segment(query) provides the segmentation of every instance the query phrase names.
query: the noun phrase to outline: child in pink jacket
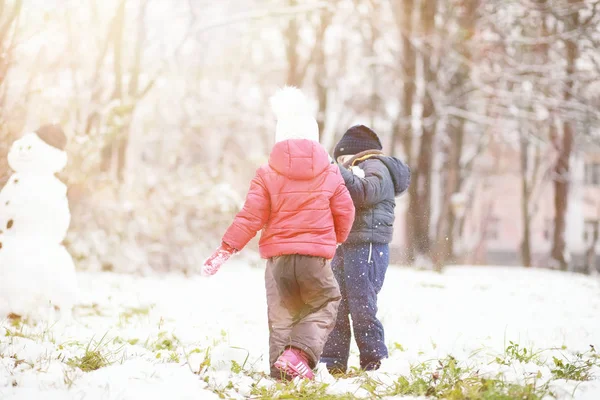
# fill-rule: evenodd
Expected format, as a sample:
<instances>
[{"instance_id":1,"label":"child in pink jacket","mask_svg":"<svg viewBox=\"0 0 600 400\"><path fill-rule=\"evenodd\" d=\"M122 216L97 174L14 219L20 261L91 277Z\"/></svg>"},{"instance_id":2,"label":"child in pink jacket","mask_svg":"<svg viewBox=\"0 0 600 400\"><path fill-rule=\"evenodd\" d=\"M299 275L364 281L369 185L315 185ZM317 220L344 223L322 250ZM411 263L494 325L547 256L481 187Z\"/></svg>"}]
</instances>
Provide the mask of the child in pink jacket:
<instances>
[{"instance_id":1,"label":"child in pink jacket","mask_svg":"<svg viewBox=\"0 0 600 400\"><path fill-rule=\"evenodd\" d=\"M319 143L318 125L311 114L306 99L298 89L285 87L272 98L271 103L277 117L276 142L267 164L259 168L252 182L244 205L223 237L221 247L205 262L203 272L208 275L214 274L231 255L241 250L262 229L259 245L260 255L267 260L265 279L268 309L271 376L290 378L298 376L311 379L315 376L312 370L319 361L326 341L334 326L340 299L340 290L329 264L335 253L337 244L346 241L354 219L354 206L338 167L331 163L327 152Z\"/></svg>"}]
</instances>

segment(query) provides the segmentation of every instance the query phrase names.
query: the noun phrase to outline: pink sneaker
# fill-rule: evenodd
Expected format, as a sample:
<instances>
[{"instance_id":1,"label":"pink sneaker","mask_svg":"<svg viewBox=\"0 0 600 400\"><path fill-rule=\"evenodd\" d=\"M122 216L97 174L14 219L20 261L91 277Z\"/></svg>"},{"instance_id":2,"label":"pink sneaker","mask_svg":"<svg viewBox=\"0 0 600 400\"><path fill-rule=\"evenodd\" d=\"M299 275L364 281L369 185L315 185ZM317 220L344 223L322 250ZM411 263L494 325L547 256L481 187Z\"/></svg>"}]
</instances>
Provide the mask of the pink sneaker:
<instances>
[{"instance_id":1,"label":"pink sneaker","mask_svg":"<svg viewBox=\"0 0 600 400\"><path fill-rule=\"evenodd\" d=\"M284 373L293 377L299 376L310 380L314 379L315 375L309 365L307 358L303 351L295 348L289 348L282 353L274 364L275 367Z\"/></svg>"}]
</instances>

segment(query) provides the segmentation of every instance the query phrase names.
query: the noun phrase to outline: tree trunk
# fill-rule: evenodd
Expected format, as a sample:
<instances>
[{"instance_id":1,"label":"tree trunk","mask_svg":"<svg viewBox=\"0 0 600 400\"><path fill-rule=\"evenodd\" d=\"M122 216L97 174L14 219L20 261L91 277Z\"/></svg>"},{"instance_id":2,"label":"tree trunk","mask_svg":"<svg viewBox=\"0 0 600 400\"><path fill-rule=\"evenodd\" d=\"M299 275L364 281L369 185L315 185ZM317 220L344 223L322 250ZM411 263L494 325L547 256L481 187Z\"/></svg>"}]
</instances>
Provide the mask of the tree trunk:
<instances>
[{"instance_id":1,"label":"tree trunk","mask_svg":"<svg viewBox=\"0 0 600 400\"><path fill-rule=\"evenodd\" d=\"M562 140L559 147L559 155L554 168L554 203L555 213L553 243L551 253L551 257L559 266L561 270L568 270L568 260L565 236L566 226L566 219L568 207L568 200L570 185L570 159L572 151L574 139L574 129L571 121L564 115L562 124L563 130ZM568 102L572 97L573 81L575 78L575 71L578 54L577 44L573 41L576 39L565 40L566 54L566 80L563 95L564 102ZM576 26L577 20L577 14L575 11L574 14L567 17L571 22L565 24L565 29L569 31Z\"/></svg>"},{"instance_id":2,"label":"tree trunk","mask_svg":"<svg viewBox=\"0 0 600 400\"><path fill-rule=\"evenodd\" d=\"M457 230L455 225L462 222L457 220L451 204L452 195L461 191L463 168L461 161L464 149L466 121L462 118L450 117L448 124L448 132L449 142L448 161L444 172L446 177L443 192L442 206L437 225L436 236L435 266L439 271L450 260L454 260L454 241L456 233L460 237L462 233L462 225ZM449 93L462 93L467 92L471 83L470 79L472 54L471 49L471 40L477 20L479 0L473 0L462 5L463 9L459 13L458 23L463 33L453 45L454 50L462 56L463 61L455 75L450 81ZM454 101L455 106L466 110L469 106L469 96L464 94Z\"/></svg>"},{"instance_id":3,"label":"tree trunk","mask_svg":"<svg viewBox=\"0 0 600 400\"><path fill-rule=\"evenodd\" d=\"M0 97L0 106L2 122L0 129L0 189L2 188L10 176L11 172L7 162L7 155L12 143L19 133L12 126L15 119L20 119L24 117L12 115L7 109L6 100L6 90L8 83L6 80L8 72L13 64L13 53L15 48L16 34L8 35L14 25L18 23L19 18L22 11L22 0L17 0L10 10L5 9L6 5L4 1L2 3L2 24L0 27L0 49L2 53L0 60L0 85L3 93ZM34 78L35 73L31 70L30 81ZM16 29L19 29L18 24Z\"/></svg>"},{"instance_id":4,"label":"tree trunk","mask_svg":"<svg viewBox=\"0 0 600 400\"><path fill-rule=\"evenodd\" d=\"M423 73L425 92L422 101L423 110L421 118L422 122L422 132L417 161L417 167L416 182L411 183L416 186L417 198L409 204L417 207L413 209L409 209L409 213L414 213L415 217L414 236L416 253L431 259L431 242L429 233L431 218L431 184L433 161L433 148L437 125L435 107L431 91L436 87L436 75L432 60L433 46L426 46L430 50L422 54ZM437 1L433 0L423 0L421 4L421 25L424 41L429 43L433 42Z\"/></svg>"},{"instance_id":5,"label":"tree trunk","mask_svg":"<svg viewBox=\"0 0 600 400\"><path fill-rule=\"evenodd\" d=\"M114 18L112 36L113 64L113 73L115 85L112 95L112 99L122 100L124 95L123 88L123 41L125 17L125 1L123 0L119 4ZM125 149L121 147L126 146L126 139L123 137L125 134L122 127L115 127L116 133L105 145L101 152L101 166L104 171L114 175L120 181L122 182L124 161L121 156L125 157Z\"/></svg>"},{"instance_id":6,"label":"tree trunk","mask_svg":"<svg viewBox=\"0 0 600 400\"><path fill-rule=\"evenodd\" d=\"M416 185L418 171L414 165L413 148L412 114L412 110L416 89L416 56L414 48L410 40L413 33L413 22L414 0L393 1L393 9L402 49L401 57L402 63L401 67L402 71L403 91L401 98L401 109L396 126L392 133L390 149L390 154L395 157L398 140L402 140L404 151L407 157L406 162L412 167L412 183L408 190L409 202L405 224L405 237L407 241L407 261L413 263L415 259L416 238L414 234L416 227L415 211L418 209Z\"/></svg>"},{"instance_id":7,"label":"tree trunk","mask_svg":"<svg viewBox=\"0 0 600 400\"><path fill-rule=\"evenodd\" d=\"M374 62L370 67L369 70L371 85L369 106L370 120L370 125L373 129L378 130L375 126L380 107L379 97L379 75L377 66ZM377 59L376 46L380 35L381 21L377 6L372 4L370 11L371 18L369 20L370 29L369 30L368 55L371 59Z\"/></svg>"},{"instance_id":8,"label":"tree trunk","mask_svg":"<svg viewBox=\"0 0 600 400\"><path fill-rule=\"evenodd\" d=\"M119 6L115 23L115 29L113 45L113 56L114 60L113 64L115 83L115 87L113 95L114 100L123 98L123 56L122 58L123 50L123 39L125 19L125 1L122 1Z\"/></svg>"},{"instance_id":9,"label":"tree trunk","mask_svg":"<svg viewBox=\"0 0 600 400\"><path fill-rule=\"evenodd\" d=\"M319 27L316 38L315 47L315 83L319 108L317 118L321 143L323 142L323 136L328 103L327 69L325 51L324 47L325 43L325 35L328 28L331 23L332 15L329 10L323 10L321 14Z\"/></svg>"},{"instance_id":10,"label":"tree trunk","mask_svg":"<svg viewBox=\"0 0 600 400\"><path fill-rule=\"evenodd\" d=\"M286 31L286 52L288 64L288 72L286 81L287 85L299 87L301 83L299 68L300 70L298 51L299 38L298 27L296 16L290 16L290 17ZM294 7L298 4L297 0L288 0L288 6Z\"/></svg>"},{"instance_id":11,"label":"tree trunk","mask_svg":"<svg viewBox=\"0 0 600 400\"><path fill-rule=\"evenodd\" d=\"M460 180L461 162L464 140L464 119L458 118L449 124L450 133L449 134L450 139L448 155L448 161L445 167L445 184L443 190L443 199L442 206L436 230L436 249L434 253L434 266L437 271L441 271L442 269L453 256L453 243L452 238L455 232L455 214L452 209L451 202L452 195L460 191Z\"/></svg>"},{"instance_id":12,"label":"tree trunk","mask_svg":"<svg viewBox=\"0 0 600 400\"><path fill-rule=\"evenodd\" d=\"M599 231L600 223L596 220L594 227L593 235L592 240L590 245L586 251L586 261L585 266L586 268L585 273L589 275L593 273L597 273L596 266L596 247L598 243L599 235Z\"/></svg>"},{"instance_id":13,"label":"tree trunk","mask_svg":"<svg viewBox=\"0 0 600 400\"><path fill-rule=\"evenodd\" d=\"M521 205L523 229L523 237L521 247L521 256L522 262L525 267L531 267L531 246L530 241L531 235L530 230L531 215L529 207L530 191L528 179L529 161L529 156L528 152L529 148L529 143L525 133L521 131L520 145L521 177Z\"/></svg>"},{"instance_id":14,"label":"tree trunk","mask_svg":"<svg viewBox=\"0 0 600 400\"><path fill-rule=\"evenodd\" d=\"M417 206L415 222L416 222L415 230L416 248L417 253L423 255L430 257L430 248L431 244L429 231L431 218L431 184L433 157L433 148L435 132L435 127L430 127L429 129L425 129L422 135L417 163L417 169L419 172L417 176L416 186L417 192ZM427 110L427 105L423 107Z\"/></svg>"},{"instance_id":15,"label":"tree trunk","mask_svg":"<svg viewBox=\"0 0 600 400\"><path fill-rule=\"evenodd\" d=\"M137 32L133 57L133 62L130 68L126 68L123 61L124 47L124 34L126 1L122 0L117 9L112 25L111 41L113 52L113 67L115 86L112 98L121 101L119 109L112 111L119 116L120 124L116 128L116 133L102 151L102 162L103 170L109 169L119 182L123 182L127 163L127 152L129 145L131 124L136 102L145 96L152 86L151 83L140 89L140 76L144 45L146 34L145 14L149 0L145 0L140 3ZM124 77L126 73L131 77L127 88L124 84ZM125 101L134 103L124 104Z\"/></svg>"}]
</instances>

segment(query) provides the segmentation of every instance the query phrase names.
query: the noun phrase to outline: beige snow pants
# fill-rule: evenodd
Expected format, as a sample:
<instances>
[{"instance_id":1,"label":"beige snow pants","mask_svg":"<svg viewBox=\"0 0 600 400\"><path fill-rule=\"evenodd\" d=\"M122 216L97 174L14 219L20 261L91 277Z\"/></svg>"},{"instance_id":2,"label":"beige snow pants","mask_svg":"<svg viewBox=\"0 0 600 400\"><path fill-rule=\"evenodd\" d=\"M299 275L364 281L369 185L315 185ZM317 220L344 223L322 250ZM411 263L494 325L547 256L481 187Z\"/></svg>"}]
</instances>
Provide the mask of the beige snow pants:
<instances>
[{"instance_id":1,"label":"beige snow pants","mask_svg":"<svg viewBox=\"0 0 600 400\"><path fill-rule=\"evenodd\" d=\"M320 358L326 341L335 324L338 308L341 298L339 287L328 261L325 258L301 255L285 255L268 259L265 275L269 328L269 359L272 372L274 363L282 352L289 346L301 349L308 355L310 364L314 369Z\"/></svg>"}]
</instances>

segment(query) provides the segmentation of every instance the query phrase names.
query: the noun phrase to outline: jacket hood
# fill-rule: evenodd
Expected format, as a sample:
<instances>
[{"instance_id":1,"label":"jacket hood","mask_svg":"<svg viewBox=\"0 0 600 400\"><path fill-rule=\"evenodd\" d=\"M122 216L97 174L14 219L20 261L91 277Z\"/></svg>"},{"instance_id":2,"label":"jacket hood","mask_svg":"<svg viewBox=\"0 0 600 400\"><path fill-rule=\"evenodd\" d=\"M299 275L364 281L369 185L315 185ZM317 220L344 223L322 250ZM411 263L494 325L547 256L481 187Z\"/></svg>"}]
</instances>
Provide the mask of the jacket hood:
<instances>
[{"instance_id":1,"label":"jacket hood","mask_svg":"<svg viewBox=\"0 0 600 400\"><path fill-rule=\"evenodd\" d=\"M344 164L344 167L348 168L350 166L356 165L369 159L378 159L386 166L390 173L394 186L395 195L398 196L404 193L409 187L411 180L411 171L409 166L396 157L386 156L380 151L374 150L367 150L369 151L361 152L353 157Z\"/></svg>"},{"instance_id":2,"label":"jacket hood","mask_svg":"<svg viewBox=\"0 0 600 400\"><path fill-rule=\"evenodd\" d=\"M276 143L269 157L269 166L279 173L293 180L309 180L319 175L329 167L330 163L329 156L325 149L318 143L314 141L305 139L291 139Z\"/></svg>"},{"instance_id":3,"label":"jacket hood","mask_svg":"<svg viewBox=\"0 0 600 400\"><path fill-rule=\"evenodd\" d=\"M388 169L392 178L394 186L395 195L398 196L404 193L408 188L410 184L411 180L411 172L410 167L399 159L395 157L385 156L376 156L376 158L383 162Z\"/></svg>"}]
</instances>

